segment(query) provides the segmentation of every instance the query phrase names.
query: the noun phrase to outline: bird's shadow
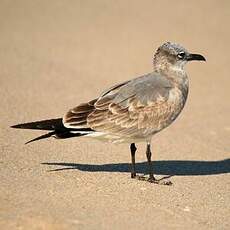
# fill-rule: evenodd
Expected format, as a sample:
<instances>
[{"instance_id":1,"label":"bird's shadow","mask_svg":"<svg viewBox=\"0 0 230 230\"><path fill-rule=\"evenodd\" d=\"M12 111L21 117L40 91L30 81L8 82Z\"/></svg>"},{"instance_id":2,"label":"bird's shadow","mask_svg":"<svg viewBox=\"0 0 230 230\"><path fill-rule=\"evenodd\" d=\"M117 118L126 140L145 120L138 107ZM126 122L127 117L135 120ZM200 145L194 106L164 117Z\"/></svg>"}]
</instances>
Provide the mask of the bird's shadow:
<instances>
[{"instance_id":1,"label":"bird's shadow","mask_svg":"<svg viewBox=\"0 0 230 230\"><path fill-rule=\"evenodd\" d=\"M226 159L218 161L196 161L174 160L158 161L154 161L153 164L154 173L158 175L169 175L188 176L209 175L229 173L230 171L230 159ZM84 164L76 163L54 162L44 162L43 165L58 166L58 168L52 169L48 171L52 171L73 170L75 169L83 171L94 172L130 172L130 163L102 164L101 165L95 164ZM146 162L142 162L140 163L136 163L136 172L138 173L145 174L147 170Z\"/></svg>"}]
</instances>

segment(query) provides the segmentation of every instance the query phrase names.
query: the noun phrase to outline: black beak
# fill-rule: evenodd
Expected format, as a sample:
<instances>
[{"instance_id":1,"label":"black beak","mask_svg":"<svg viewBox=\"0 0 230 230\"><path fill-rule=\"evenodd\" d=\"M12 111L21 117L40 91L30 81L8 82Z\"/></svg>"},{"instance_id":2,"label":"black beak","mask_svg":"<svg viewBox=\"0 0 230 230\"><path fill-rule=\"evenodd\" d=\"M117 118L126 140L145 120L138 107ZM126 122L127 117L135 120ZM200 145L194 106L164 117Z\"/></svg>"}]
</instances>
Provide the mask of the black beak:
<instances>
[{"instance_id":1,"label":"black beak","mask_svg":"<svg viewBox=\"0 0 230 230\"><path fill-rule=\"evenodd\" d=\"M205 57L199 54L189 54L188 56L187 54L186 60L189 61L195 60L200 61L206 61L206 59L204 58Z\"/></svg>"}]
</instances>

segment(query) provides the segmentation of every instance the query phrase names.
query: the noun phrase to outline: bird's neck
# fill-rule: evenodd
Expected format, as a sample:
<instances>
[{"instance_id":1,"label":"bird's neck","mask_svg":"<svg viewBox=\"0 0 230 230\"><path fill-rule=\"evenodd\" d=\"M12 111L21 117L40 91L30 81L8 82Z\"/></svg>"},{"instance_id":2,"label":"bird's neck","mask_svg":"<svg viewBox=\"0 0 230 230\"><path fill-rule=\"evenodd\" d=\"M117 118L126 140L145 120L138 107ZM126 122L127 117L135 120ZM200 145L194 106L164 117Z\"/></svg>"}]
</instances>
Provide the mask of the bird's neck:
<instances>
[{"instance_id":1,"label":"bird's neck","mask_svg":"<svg viewBox=\"0 0 230 230\"><path fill-rule=\"evenodd\" d=\"M188 85L188 78L184 68L184 66L169 65L165 65L163 66L154 66L155 72L159 73L163 75L169 79L172 82L177 85Z\"/></svg>"}]
</instances>

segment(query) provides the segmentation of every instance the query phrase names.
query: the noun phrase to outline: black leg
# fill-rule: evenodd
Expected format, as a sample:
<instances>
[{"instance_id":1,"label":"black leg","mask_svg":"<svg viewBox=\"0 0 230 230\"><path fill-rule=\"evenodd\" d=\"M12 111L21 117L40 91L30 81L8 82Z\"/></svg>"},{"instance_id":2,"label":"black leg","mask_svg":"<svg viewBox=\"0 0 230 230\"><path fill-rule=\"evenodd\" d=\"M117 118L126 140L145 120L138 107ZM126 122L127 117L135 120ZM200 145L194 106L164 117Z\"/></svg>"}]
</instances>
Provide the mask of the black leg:
<instances>
[{"instance_id":1,"label":"black leg","mask_svg":"<svg viewBox=\"0 0 230 230\"><path fill-rule=\"evenodd\" d=\"M131 178L135 178L136 177L135 162L135 153L137 149L135 145L135 143L133 143L130 145L131 157L131 163L132 161L131 166Z\"/></svg>"},{"instance_id":2,"label":"black leg","mask_svg":"<svg viewBox=\"0 0 230 230\"><path fill-rule=\"evenodd\" d=\"M151 152L151 147L149 143L148 142L146 152L146 156L148 161L149 173L149 180L154 181L155 181L155 179L153 173L152 163L151 158L152 153Z\"/></svg>"},{"instance_id":3,"label":"black leg","mask_svg":"<svg viewBox=\"0 0 230 230\"><path fill-rule=\"evenodd\" d=\"M165 181L161 179L160 180L156 180L156 179L153 174L153 171L151 157L152 153L151 152L151 145L148 143L147 145L146 154L148 162L149 170L149 177L148 181L152 183L154 183L162 185L172 185L172 182L170 181Z\"/></svg>"}]
</instances>

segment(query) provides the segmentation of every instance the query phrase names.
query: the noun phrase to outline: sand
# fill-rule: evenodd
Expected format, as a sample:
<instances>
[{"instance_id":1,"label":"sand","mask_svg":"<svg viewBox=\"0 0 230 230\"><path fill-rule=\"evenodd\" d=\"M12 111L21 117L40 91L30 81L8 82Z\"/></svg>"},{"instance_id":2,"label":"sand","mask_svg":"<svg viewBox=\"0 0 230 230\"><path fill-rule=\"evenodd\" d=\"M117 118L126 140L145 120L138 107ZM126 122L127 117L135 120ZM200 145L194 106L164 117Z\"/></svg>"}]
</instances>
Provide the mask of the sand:
<instances>
[{"instance_id":1,"label":"sand","mask_svg":"<svg viewBox=\"0 0 230 230\"><path fill-rule=\"evenodd\" d=\"M230 33L229 29L230 13L230 1L87 1L24 1L2 1L0 5L0 94L1 101L0 120L0 229L149 229L230 229L230 162L229 158L230 148L230 80L229 73ZM174 124L153 138L153 148L154 168L157 178L171 174L172 186L160 186L141 181L131 179L129 171L130 154L128 145L124 144L119 145L107 144L95 140L80 138L65 140L48 139L24 146L26 141L44 133L40 131L10 129L9 125L42 119L61 117L69 109L80 103L94 98L105 89L117 83L152 71L152 58L154 50L165 41L179 42L192 52L201 53L207 58L207 62L194 62L188 64L187 69L190 79L190 91L188 101L183 112ZM137 170L140 175L146 171L145 144L138 144L137 161Z\"/></svg>"}]
</instances>

